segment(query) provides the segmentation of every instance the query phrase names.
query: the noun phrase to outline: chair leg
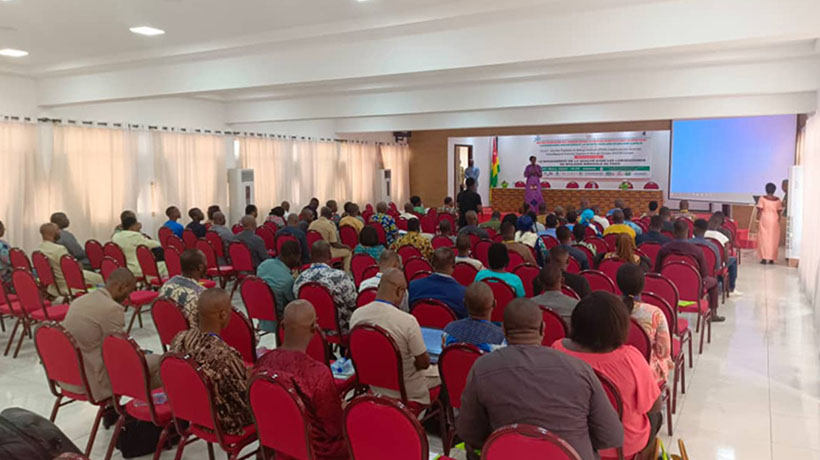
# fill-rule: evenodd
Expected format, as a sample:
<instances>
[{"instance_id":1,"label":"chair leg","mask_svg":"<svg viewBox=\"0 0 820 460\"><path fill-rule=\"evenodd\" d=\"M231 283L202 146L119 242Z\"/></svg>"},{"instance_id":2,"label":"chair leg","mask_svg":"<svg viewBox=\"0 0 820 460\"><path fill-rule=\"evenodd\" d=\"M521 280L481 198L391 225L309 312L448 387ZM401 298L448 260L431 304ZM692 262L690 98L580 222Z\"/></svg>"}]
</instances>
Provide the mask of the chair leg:
<instances>
[{"instance_id":1,"label":"chair leg","mask_svg":"<svg viewBox=\"0 0 820 460\"><path fill-rule=\"evenodd\" d=\"M187 443L190 436L190 434L189 433L185 433L180 438L175 457L175 460L181 460L184 448Z\"/></svg>"},{"instance_id":2,"label":"chair leg","mask_svg":"<svg viewBox=\"0 0 820 460\"><path fill-rule=\"evenodd\" d=\"M29 337L31 337L31 331L29 326L27 322L25 320L23 323L23 328L24 328L23 332L19 337L18 342L13 355L13 358L16 358L18 355L23 341L27 334L25 333L27 332Z\"/></svg>"},{"instance_id":3,"label":"chair leg","mask_svg":"<svg viewBox=\"0 0 820 460\"><path fill-rule=\"evenodd\" d=\"M689 360L689 365L690 369L693 368L693 339L690 331L689 336L688 344Z\"/></svg>"},{"instance_id":4,"label":"chair leg","mask_svg":"<svg viewBox=\"0 0 820 460\"><path fill-rule=\"evenodd\" d=\"M711 343L711 328L712 318L712 314L710 314L708 318L708 324L706 325L707 331L707 343Z\"/></svg>"},{"instance_id":5,"label":"chair leg","mask_svg":"<svg viewBox=\"0 0 820 460\"><path fill-rule=\"evenodd\" d=\"M59 397L58 395L52 408L52 409L49 420L52 422L54 422L56 418L57 413L59 409L61 401L63 397L61 394Z\"/></svg>"},{"instance_id":6,"label":"chair leg","mask_svg":"<svg viewBox=\"0 0 820 460\"><path fill-rule=\"evenodd\" d=\"M686 386L685 373L686 375L685 368L686 368L685 363L681 363L681 393L684 394L686 393ZM690 364L691 366L691 361Z\"/></svg>"},{"instance_id":7,"label":"chair leg","mask_svg":"<svg viewBox=\"0 0 820 460\"><path fill-rule=\"evenodd\" d=\"M666 402L667 408L666 406L667 412L667 421L668 435L671 436L673 435L672 418L672 410L671 399L668 394L668 387L667 390L667 398Z\"/></svg>"},{"instance_id":8,"label":"chair leg","mask_svg":"<svg viewBox=\"0 0 820 460\"><path fill-rule=\"evenodd\" d=\"M696 329L695 331L696 333L700 331L701 315L700 313L697 314L696 325Z\"/></svg>"},{"instance_id":9,"label":"chair leg","mask_svg":"<svg viewBox=\"0 0 820 460\"><path fill-rule=\"evenodd\" d=\"M5 332L6 328L5 327L4 320L2 315L0 315L0 330L3 332Z\"/></svg>"},{"instance_id":10,"label":"chair leg","mask_svg":"<svg viewBox=\"0 0 820 460\"><path fill-rule=\"evenodd\" d=\"M209 460L215 460L213 445L212 443L208 442L207 445Z\"/></svg>"},{"instance_id":11,"label":"chair leg","mask_svg":"<svg viewBox=\"0 0 820 460\"><path fill-rule=\"evenodd\" d=\"M126 330L126 334L130 334L132 328L135 320L139 314L140 312L141 306L133 306L134 310L134 313L133 313L128 326Z\"/></svg>"},{"instance_id":12,"label":"chair leg","mask_svg":"<svg viewBox=\"0 0 820 460\"><path fill-rule=\"evenodd\" d=\"M700 340L699 351L699 355L702 354L703 350L704 340L706 333L706 329L705 318L704 320L704 324L702 329L700 332Z\"/></svg>"},{"instance_id":13,"label":"chair leg","mask_svg":"<svg viewBox=\"0 0 820 460\"><path fill-rule=\"evenodd\" d=\"M104 405L100 405L95 418L85 452L85 456L90 456L94 441L96 437L100 422L104 411L106 406Z\"/></svg>"},{"instance_id":14,"label":"chair leg","mask_svg":"<svg viewBox=\"0 0 820 460\"><path fill-rule=\"evenodd\" d=\"M12 344L14 340L15 335L19 326L21 322L21 318L17 318L13 327L12 330L11 334L8 340L7 345L5 349L4 356L7 356L10 350ZM23 331L21 331L21 335L22 334L26 333Z\"/></svg>"},{"instance_id":15,"label":"chair leg","mask_svg":"<svg viewBox=\"0 0 820 460\"><path fill-rule=\"evenodd\" d=\"M154 455L152 460L159 460L162 453L169 433L173 423L166 423L166 425L164 426L157 444Z\"/></svg>"},{"instance_id":16,"label":"chair leg","mask_svg":"<svg viewBox=\"0 0 820 460\"><path fill-rule=\"evenodd\" d=\"M125 416L121 414L115 425L113 433L105 456L105 460L110 460L117 442L122 426L125 420Z\"/></svg>"}]
</instances>

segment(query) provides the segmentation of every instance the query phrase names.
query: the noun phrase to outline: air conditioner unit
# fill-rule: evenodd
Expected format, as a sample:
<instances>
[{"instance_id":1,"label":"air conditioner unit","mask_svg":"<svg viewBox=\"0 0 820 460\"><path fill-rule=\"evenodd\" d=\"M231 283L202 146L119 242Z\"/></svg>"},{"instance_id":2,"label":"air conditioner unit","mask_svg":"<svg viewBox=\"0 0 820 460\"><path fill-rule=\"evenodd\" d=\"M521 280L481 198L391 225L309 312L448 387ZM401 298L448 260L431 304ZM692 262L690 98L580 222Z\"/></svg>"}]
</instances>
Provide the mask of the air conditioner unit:
<instances>
[{"instance_id":1,"label":"air conditioner unit","mask_svg":"<svg viewBox=\"0 0 820 460\"><path fill-rule=\"evenodd\" d=\"M387 203L393 201L391 195L391 186L392 178L390 169L378 169L376 176L376 196L378 201L383 201Z\"/></svg>"},{"instance_id":2,"label":"air conditioner unit","mask_svg":"<svg viewBox=\"0 0 820 460\"><path fill-rule=\"evenodd\" d=\"M245 211L245 207L250 204L254 204L255 199L254 186L254 169L228 169L229 213L229 225L239 222Z\"/></svg>"}]
</instances>

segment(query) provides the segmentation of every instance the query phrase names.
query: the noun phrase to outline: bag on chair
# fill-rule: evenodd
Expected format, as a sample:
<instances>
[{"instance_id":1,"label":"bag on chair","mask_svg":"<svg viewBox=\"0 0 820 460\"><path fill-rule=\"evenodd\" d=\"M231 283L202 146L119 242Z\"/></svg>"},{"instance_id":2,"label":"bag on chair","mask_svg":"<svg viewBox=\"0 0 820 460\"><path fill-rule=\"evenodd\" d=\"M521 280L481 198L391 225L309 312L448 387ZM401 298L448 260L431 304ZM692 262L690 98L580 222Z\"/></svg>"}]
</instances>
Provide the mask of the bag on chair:
<instances>
[{"instance_id":1,"label":"bag on chair","mask_svg":"<svg viewBox=\"0 0 820 460\"><path fill-rule=\"evenodd\" d=\"M141 421L127 415L116 443L116 447L122 454L123 458L132 458L154 453L162 431L162 429L150 422Z\"/></svg>"},{"instance_id":2,"label":"bag on chair","mask_svg":"<svg viewBox=\"0 0 820 460\"><path fill-rule=\"evenodd\" d=\"M7 460L50 460L64 453L83 454L60 429L46 418L22 408L7 408L0 413L0 458Z\"/></svg>"}]
</instances>

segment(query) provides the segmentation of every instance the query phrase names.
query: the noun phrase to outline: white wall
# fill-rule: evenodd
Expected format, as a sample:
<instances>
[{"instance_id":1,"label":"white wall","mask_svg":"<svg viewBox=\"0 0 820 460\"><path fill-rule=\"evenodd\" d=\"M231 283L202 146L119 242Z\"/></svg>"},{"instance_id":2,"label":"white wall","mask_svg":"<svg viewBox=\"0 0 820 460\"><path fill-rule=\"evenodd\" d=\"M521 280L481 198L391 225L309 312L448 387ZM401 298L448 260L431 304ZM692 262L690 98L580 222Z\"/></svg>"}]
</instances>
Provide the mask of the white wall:
<instances>
[{"instance_id":1,"label":"white wall","mask_svg":"<svg viewBox=\"0 0 820 460\"><path fill-rule=\"evenodd\" d=\"M489 205L489 186L491 169L492 143L492 137L455 137L453 138L448 138L447 162L448 174L448 195L452 195L457 189L458 185L454 183L455 179L454 170L455 166L454 153L456 144L464 144L473 146L473 157L475 164L480 170L477 192L481 195L483 204Z\"/></svg>"},{"instance_id":2,"label":"white wall","mask_svg":"<svg viewBox=\"0 0 820 460\"><path fill-rule=\"evenodd\" d=\"M37 110L36 105L37 97L37 89L35 81L29 78L0 74L0 115L19 116L37 116Z\"/></svg>"}]
</instances>

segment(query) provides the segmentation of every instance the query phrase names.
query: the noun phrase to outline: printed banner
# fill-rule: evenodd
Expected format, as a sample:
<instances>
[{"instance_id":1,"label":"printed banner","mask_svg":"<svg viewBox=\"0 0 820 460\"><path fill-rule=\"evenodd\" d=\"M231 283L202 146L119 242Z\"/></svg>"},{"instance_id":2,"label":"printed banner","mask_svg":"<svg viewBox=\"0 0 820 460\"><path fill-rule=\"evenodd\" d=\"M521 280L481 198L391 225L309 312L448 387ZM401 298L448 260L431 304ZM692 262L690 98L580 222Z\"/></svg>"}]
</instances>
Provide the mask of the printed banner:
<instances>
[{"instance_id":1,"label":"printed banner","mask_svg":"<svg viewBox=\"0 0 820 460\"><path fill-rule=\"evenodd\" d=\"M580 178L651 178L652 149L654 144L652 137L655 132L646 132L624 132L548 135L530 136L530 155L534 155L546 178L551 177Z\"/></svg>"}]
</instances>

